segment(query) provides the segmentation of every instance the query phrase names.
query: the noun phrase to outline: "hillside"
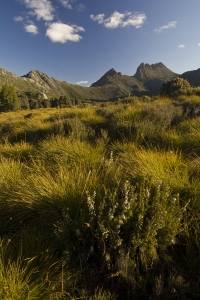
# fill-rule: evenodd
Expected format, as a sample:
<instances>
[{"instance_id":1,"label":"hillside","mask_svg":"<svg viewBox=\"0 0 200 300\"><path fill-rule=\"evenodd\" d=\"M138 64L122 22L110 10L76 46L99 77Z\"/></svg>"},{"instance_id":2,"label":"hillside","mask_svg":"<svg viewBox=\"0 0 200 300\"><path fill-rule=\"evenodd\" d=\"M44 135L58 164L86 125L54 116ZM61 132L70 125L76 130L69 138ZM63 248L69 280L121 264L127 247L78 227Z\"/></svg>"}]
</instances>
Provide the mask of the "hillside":
<instances>
[{"instance_id":1,"label":"hillside","mask_svg":"<svg viewBox=\"0 0 200 300\"><path fill-rule=\"evenodd\" d=\"M44 98L58 97L64 95L69 98L77 98L81 100L106 100L115 99L119 97L124 97L131 93L131 84L127 83L130 86L127 91L122 85L115 83L111 86L86 87L78 86L80 85L71 84L65 81L60 81L40 71L36 70L32 70L27 74L21 77L8 71L4 69L0 68L0 87L4 84L9 84L15 86L18 92L33 92L43 94Z\"/></svg>"},{"instance_id":2,"label":"hillside","mask_svg":"<svg viewBox=\"0 0 200 300\"><path fill-rule=\"evenodd\" d=\"M124 97L130 94L135 95L137 95L141 93L145 93L146 88L145 90L143 83L138 80L138 79L133 77L133 76L122 75L122 73L117 71L113 68L107 72L97 81L92 84L91 87L96 89L102 87L110 90L113 94L112 98L116 98L116 96L120 97Z\"/></svg>"},{"instance_id":3,"label":"hillside","mask_svg":"<svg viewBox=\"0 0 200 300\"><path fill-rule=\"evenodd\" d=\"M190 84L191 86L195 87L200 86L200 67L199 69L191 71L184 72L180 77L182 77L182 78L187 80Z\"/></svg>"},{"instance_id":4,"label":"hillside","mask_svg":"<svg viewBox=\"0 0 200 300\"><path fill-rule=\"evenodd\" d=\"M103 101L112 100L125 97L129 95L134 95L138 96L145 95L154 95L159 94L160 88L165 81L170 80L178 76L187 79L192 86L200 86L200 69L193 71L186 72L180 75L168 69L162 62L154 64L147 64L141 63L138 67L135 74L131 76L124 75L120 72L118 72L113 68L108 71L99 79L89 87L85 87L78 85L69 83L65 81L60 81L38 70L33 70L21 77L2 68L0 68L0 87L6 83L15 86L18 92L28 93L27 92L39 93L44 99L49 98L64 96L70 99L78 99L82 101L86 100L97 101Z\"/></svg>"}]
</instances>

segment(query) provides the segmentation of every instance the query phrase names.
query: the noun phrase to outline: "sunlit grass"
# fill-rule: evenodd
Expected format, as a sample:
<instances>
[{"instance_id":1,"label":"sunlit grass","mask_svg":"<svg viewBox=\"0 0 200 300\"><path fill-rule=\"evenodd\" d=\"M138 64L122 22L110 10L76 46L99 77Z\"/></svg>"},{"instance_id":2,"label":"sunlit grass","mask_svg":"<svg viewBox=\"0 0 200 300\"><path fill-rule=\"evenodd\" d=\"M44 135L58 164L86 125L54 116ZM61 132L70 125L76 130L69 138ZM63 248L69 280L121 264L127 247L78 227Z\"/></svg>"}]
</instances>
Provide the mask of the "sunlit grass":
<instances>
[{"instance_id":1,"label":"sunlit grass","mask_svg":"<svg viewBox=\"0 0 200 300\"><path fill-rule=\"evenodd\" d=\"M177 191L183 187L189 185L189 178L187 169L187 165L185 164L181 154L177 152L169 151L165 151L146 149L137 149L133 151L128 150L121 155L121 162L124 168L125 172L130 176L134 178L136 177L143 176L143 177L148 176L152 178L157 182L164 182Z\"/></svg>"},{"instance_id":2,"label":"sunlit grass","mask_svg":"<svg viewBox=\"0 0 200 300\"><path fill-rule=\"evenodd\" d=\"M199 234L200 190L200 117L190 118L184 115L181 105L192 100L198 106L199 97L183 98L176 107L172 101L166 98L127 99L115 104L101 104L59 109L42 109L30 111L9 112L0 115L0 131L1 135L0 158L0 299L13 300L38 299L90 299L149 299L160 299L165 296L171 299L179 294L184 297L190 289L191 296L200 293L197 283L199 276L198 268L200 251ZM149 284L153 291L149 296Z\"/></svg>"}]
</instances>

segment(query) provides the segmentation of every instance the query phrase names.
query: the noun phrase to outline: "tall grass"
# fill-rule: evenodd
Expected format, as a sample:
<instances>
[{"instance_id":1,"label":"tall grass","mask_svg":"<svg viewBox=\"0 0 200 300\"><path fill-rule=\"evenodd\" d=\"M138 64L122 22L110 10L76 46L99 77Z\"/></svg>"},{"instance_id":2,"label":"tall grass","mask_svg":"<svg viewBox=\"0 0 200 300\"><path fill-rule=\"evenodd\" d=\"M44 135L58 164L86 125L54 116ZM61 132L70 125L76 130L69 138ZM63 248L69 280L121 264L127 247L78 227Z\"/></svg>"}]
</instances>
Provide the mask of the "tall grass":
<instances>
[{"instance_id":1,"label":"tall grass","mask_svg":"<svg viewBox=\"0 0 200 300\"><path fill-rule=\"evenodd\" d=\"M200 251L199 238L200 189L199 176L199 118L191 118L182 112L182 108L188 99L183 99L177 106L167 99L133 99L113 104L61 109L52 109L0 114L1 143L0 148L0 293L1 299L126 299L194 299L199 297L199 255Z\"/></svg>"}]
</instances>

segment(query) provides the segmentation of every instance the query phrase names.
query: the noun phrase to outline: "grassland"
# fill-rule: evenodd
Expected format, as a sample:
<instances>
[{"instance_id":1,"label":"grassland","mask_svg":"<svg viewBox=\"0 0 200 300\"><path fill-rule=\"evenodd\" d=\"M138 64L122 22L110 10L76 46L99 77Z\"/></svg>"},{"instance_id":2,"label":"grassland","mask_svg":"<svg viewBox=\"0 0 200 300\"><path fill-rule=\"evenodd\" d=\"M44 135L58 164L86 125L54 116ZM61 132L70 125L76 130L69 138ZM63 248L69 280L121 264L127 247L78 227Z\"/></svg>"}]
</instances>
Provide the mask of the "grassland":
<instances>
[{"instance_id":1,"label":"grassland","mask_svg":"<svg viewBox=\"0 0 200 300\"><path fill-rule=\"evenodd\" d=\"M200 100L199 96L181 97L174 102L169 98L131 97L111 103L78 106L70 108L56 109L42 109L27 111L0 113L0 299L10 300L55 299L123 300L136 299L200 299L200 293L200 141L200 118L198 111ZM190 114L194 105L196 113Z\"/></svg>"}]
</instances>

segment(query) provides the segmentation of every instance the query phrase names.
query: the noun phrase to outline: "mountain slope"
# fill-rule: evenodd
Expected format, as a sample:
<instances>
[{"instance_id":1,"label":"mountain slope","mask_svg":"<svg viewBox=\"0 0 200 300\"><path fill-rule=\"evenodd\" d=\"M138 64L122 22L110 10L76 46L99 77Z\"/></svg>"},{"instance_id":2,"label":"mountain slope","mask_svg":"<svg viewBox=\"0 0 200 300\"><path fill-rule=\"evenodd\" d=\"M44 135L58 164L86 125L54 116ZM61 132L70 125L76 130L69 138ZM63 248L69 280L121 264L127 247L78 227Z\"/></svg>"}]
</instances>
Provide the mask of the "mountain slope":
<instances>
[{"instance_id":1,"label":"mountain slope","mask_svg":"<svg viewBox=\"0 0 200 300\"><path fill-rule=\"evenodd\" d=\"M185 79L189 82L191 86L195 87L200 86L200 67L199 69L191 71L184 72L182 75L179 76L184 79Z\"/></svg>"},{"instance_id":2,"label":"mountain slope","mask_svg":"<svg viewBox=\"0 0 200 300\"><path fill-rule=\"evenodd\" d=\"M30 92L39 93L44 96L45 99L48 98L58 97L64 95L68 98L73 99L86 100L102 100L100 101L112 100L125 97L129 95L134 95L138 96L145 95L153 95L158 94L163 83L167 80L171 80L174 78L179 76L188 80L192 86L200 86L200 69L194 71L186 72L181 75L175 73L168 69L165 65L160 62L152 65L141 63L137 69L135 75L131 76L124 75L112 68L107 72L98 80L91 85L91 87L85 87L74 84L71 84L65 81L60 81L38 70L33 70L21 77L4 69L0 68L0 87L6 83L15 86L18 92Z\"/></svg>"},{"instance_id":3,"label":"mountain slope","mask_svg":"<svg viewBox=\"0 0 200 300\"><path fill-rule=\"evenodd\" d=\"M66 82L57 80L44 73L37 70L32 70L27 74L21 77L6 70L0 67L0 88L3 84L7 84L15 86L16 90L19 92L29 92L40 93L44 94L48 98L57 97L63 95L65 95L70 98L78 98L82 100L90 98L90 93L88 93L87 88L81 87L76 85L70 84Z\"/></svg>"},{"instance_id":4,"label":"mountain slope","mask_svg":"<svg viewBox=\"0 0 200 300\"><path fill-rule=\"evenodd\" d=\"M117 79L121 79L122 75L121 72L116 72L114 68L111 69L102 76L98 81L94 82L91 86L92 87L104 86L108 84L112 84L112 80L113 78Z\"/></svg>"},{"instance_id":5,"label":"mountain slope","mask_svg":"<svg viewBox=\"0 0 200 300\"><path fill-rule=\"evenodd\" d=\"M120 95L117 97L124 97L128 95L129 94L138 94L145 91L144 84L137 79L132 76L122 75L122 73L121 72L117 72L112 68L107 72L97 81L92 84L91 87L96 89L100 87L106 87L110 89L111 90L115 91L112 98L116 98L116 95Z\"/></svg>"}]
</instances>

